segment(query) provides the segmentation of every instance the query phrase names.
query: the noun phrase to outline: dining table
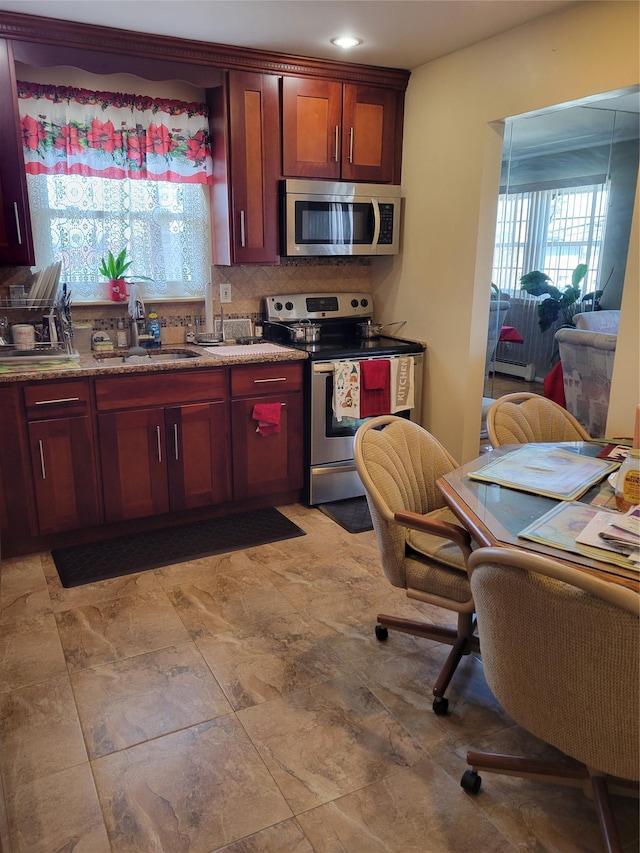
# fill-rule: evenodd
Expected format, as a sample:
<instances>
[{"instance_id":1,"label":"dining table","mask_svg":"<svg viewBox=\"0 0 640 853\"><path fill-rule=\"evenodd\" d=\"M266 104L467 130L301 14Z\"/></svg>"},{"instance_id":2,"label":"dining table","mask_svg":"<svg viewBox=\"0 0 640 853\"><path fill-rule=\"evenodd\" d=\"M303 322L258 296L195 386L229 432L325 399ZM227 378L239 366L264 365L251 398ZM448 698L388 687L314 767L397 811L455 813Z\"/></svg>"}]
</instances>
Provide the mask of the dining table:
<instances>
[{"instance_id":1,"label":"dining table","mask_svg":"<svg viewBox=\"0 0 640 853\"><path fill-rule=\"evenodd\" d=\"M499 484L472 479L470 475L479 472L491 462L524 445L504 445L489 450L473 460L439 478L436 483L446 503L470 534L476 547L504 546L542 554L609 582L615 583L640 593L640 570L612 564L595 559L586 554L564 550L544 543L522 538L519 534L559 504L556 498ZM601 481L593 485L577 499L601 510L616 510L614 490L606 474ZM602 450L602 444L588 442L556 442L540 445L540 451L562 448L581 455L596 457Z\"/></svg>"}]
</instances>

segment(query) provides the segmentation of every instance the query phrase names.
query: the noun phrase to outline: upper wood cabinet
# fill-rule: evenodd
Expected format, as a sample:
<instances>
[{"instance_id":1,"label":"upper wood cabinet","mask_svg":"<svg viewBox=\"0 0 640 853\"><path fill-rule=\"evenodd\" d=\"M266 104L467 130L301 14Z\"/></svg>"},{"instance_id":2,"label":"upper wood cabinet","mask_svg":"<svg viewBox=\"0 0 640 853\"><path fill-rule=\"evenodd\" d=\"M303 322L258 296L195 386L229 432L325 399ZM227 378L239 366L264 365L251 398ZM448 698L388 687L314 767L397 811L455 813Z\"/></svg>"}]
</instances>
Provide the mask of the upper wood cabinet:
<instances>
[{"instance_id":1,"label":"upper wood cabinet","mask_svg":"<svg viewBox=\"0 0 640 853\"><path fill-rule=\"evenodd\" d=\"M27 191L25 169L22 149L14 64L11 42L0 38L0 263L30 265L35 264Z\"/></svg>"},{"instance_id":2,"label":"upper wood cabinet","mask_svg":"<svg viewBox=\"0 0 640 853\"><path fill-rule=\"evenodd\" d=\"M210 92L211 119L214 161L216 165L212 197L214 260L216 264L249 263L276 263L278 259L279 110L277 77L273 75L234 71L229 71L226 85Z\"/></svg>"},{"instance_id":3,"label":"upper wood cabinet","mask_svg":"<svg viewBox=\"0 0 640 853\"><path fill-rule=\"evenodd\" d=\"M314 79L284 77L282 83L283 175L289 177L303 177L387 183L400 183L403 106L403 93L384 88Z\"/></svg>"}]
</instances>

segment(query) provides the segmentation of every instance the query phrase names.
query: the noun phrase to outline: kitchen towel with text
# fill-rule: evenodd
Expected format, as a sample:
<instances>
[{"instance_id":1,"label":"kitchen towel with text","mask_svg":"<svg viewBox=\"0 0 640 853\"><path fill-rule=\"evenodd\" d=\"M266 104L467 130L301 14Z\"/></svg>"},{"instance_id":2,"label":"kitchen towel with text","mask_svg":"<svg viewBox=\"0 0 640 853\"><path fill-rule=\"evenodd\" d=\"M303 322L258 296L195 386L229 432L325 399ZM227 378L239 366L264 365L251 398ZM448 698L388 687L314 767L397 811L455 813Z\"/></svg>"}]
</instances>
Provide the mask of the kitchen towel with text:
<instances>
[{"instance_id":1,"label":"kitchen towel with text","mask_svg":"<svg viewBox=\"0 0 640 853\"><path fill-rule=\"evenodd\" d=\"M360 418L360 395L361 391L360 364L355 361L334 362L333 387L333 410L335 417L339 421L346 417L355 419Z\"/></svg>"},{"instance_id":2,"label":"kitchen towel with text","mask_svg":"<svg viewBox=\"0 0 640 853\"><path fill-rule=\"evenodd\" d=\"M390 413L390 359L375 359L361 362L360 414L362 418Z\"/></svg>"},{"instance_id":3,"label":"kitchen towel with text","mask_svg":"<svg viewBox=\"0 0 640 853\"><path fill-rule=\"evenodd\" d=\"M391 360L391 399L390 412L393 413L414 408L415 404L414 385L414 359L409 357L399 357Z\"/></svg>"},{"instance_id":4,"label":"kitchen towel with text","mask_svg":"<svg viewBox=\"0 0 640 853\"><path fill-rule=\"evenodd\" d=\"M276 402L272 403L255 404L253 408L252 418L258 422L256 430L259 434L264 436L280 432L280 422L282 406L282 402Z\"/></svg>"}]
</instances>

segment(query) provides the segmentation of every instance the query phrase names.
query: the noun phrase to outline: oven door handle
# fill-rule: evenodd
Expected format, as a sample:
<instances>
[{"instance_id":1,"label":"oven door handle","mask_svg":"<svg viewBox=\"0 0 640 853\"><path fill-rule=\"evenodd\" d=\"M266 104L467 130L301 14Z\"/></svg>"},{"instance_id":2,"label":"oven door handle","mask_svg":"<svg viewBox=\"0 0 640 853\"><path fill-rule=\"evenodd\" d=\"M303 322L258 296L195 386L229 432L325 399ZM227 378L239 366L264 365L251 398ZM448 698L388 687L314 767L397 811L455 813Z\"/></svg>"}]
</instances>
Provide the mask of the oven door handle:
<instances>
[{"instance_id":1,"label":"oven door handle","mask_svg":"<svg viewBox=\"0 0 640 853\"><path fill-rule=\"evenodd\" d=\"M356 361L359 362L383 359L394 360L403 356L393 355L386 355L384 356L374 356L370 358L354 358L336 359L336 361L332 362L313 363L312 370L314 374L327 373L333 373L335 365L344 361L352 362ZM416 353L411 353L405 357L416 359Z\"/></svg>"}]
</instances>

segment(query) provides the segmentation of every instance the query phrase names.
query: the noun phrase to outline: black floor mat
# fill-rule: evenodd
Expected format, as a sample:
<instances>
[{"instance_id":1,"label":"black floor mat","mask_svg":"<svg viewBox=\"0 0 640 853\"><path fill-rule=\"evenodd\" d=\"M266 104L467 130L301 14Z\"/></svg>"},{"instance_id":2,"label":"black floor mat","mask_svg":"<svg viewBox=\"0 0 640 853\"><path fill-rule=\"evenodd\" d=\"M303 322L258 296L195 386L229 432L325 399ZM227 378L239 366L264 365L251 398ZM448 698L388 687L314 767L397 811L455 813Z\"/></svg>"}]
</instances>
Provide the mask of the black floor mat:
<instances>
[{"instance_id":1,"label":"black floor mat","mask_svg":"<svg viewBox=\"0 0 640 853\"><path fill-rule=\"evenodd\" d=\"M304 531L275 509L267 508L250 512L210 519L106 540L99 542L56 549L51 552L63 586L71 587L204 557L305 535Z\"/></svg>"},{"instance_id":2,"label":"black floor mat","mask_svg":"<svg viewBox=\"0 0 640 853\"><path fill-rule=\"evenodd\" d=\"M318 507L322 512L335 521L346 530L351 533L357 533L367 531L373 529L371 518L367 503L366 498L363 496L319 505Z\"/></svg>"}]
</instances>

